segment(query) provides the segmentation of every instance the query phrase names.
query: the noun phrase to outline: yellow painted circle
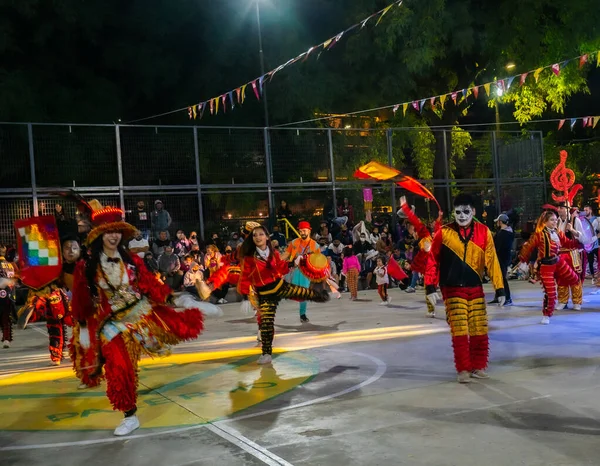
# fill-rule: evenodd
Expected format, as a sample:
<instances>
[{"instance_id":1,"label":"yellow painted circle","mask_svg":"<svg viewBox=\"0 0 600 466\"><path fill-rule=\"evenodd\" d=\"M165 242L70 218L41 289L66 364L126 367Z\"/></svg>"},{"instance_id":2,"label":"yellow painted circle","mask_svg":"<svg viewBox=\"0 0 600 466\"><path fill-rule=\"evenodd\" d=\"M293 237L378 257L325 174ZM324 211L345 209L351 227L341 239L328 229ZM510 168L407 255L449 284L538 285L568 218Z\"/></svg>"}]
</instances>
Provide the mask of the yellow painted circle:
<instances>
[{"instance_id":1,"label":"yellow painted circle","mask_svg":"<svg viewBox=\"0 0 600 466\"><path fill-rule=\"evenodd\" d=\"M138 409L138 415L143 428L158 428L196 425L217 420L239 412L290 390L314 377L318 372L318 361L312 356L302 353L285 353L274 356L273 366L258 366L257 361L258 353L245 351L179 354L158 360L144 360L140 362ZM114 429L121 415L113 410L105 394L105 382L97 389L77 390L78 382L71 370L65 369L24 373L0 379L0 430L61 431Z\"/></svg>"}]
</instances>

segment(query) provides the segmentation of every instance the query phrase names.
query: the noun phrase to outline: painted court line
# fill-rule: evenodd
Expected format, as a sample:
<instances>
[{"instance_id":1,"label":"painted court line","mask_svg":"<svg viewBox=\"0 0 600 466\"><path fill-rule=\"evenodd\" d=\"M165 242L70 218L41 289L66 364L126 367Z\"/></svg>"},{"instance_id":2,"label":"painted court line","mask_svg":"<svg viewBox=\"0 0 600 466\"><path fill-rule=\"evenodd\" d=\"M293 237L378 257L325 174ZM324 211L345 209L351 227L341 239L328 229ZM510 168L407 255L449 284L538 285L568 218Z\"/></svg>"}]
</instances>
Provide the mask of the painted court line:
<instances>
[{"instance_id":1,"label":"painted court line","mask_svg":"<svg viewBox=\"0 0 600 466\"><path fill-rule=\"evenodd\" d=\"M326 351L332 351L351 354L364 357L375 363L377 367L376 372L370 377L361 383L335 393L312 400L281 408L263 411L234 418L223 420L213 423L215 427L225 431L223 424L233 421L256 417L271 413L309 406L330 400L337 397L342 396L365 387L375 382L381 378L387 369L386 363L370 355L363 353L341 350L327 349ZM198 425L153 432L135 434L124 437L113 437L78 441L49 443L41 444L19 445L0 447L0 451L13 451L58 448L81 446L87 446L133 440L186 432L200 429L207 428L207 424ZM286 464L284 463L271 463L274 464Z\"/></svg>"},{"instance_id":2,"label":"painted court line","mask_svg":"<svg viewBox=\"0 0 600 466\"><path fill-rule=\"evenodd\" d=\"M233 428L227 426L208 424L206 428L217 435L250 454L269 466L294 466L282 458L276 455L245 437Z\"/></svg>"}]
</instances>

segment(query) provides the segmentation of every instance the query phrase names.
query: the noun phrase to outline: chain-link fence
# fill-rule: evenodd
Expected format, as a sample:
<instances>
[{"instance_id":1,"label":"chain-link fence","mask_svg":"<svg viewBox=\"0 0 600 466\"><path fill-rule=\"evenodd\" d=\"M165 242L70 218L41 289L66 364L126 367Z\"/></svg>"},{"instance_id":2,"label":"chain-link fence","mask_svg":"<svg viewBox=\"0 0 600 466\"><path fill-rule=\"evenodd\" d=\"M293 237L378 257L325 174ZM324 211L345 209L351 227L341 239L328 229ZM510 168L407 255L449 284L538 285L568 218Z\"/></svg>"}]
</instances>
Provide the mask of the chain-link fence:
<instances>
[{"instance_id":1,"label":"chain-link fence","mask_svg":"<svg viewBox=\"0 0 600 466\"><path fill-rule=\"evenodd\" d=\"M444 211L449 212L452 197L461 190L477 195L479 218L492 218L501 211L518 210L524 221L534 218L545 198L542 133L471 131L458 128L444 130L424 128L356 129L182 127L164 126L26 124L0 124L0 241L14 241L13 221L33 215L53 214L56 203L63 204L67 216L75 216L75 205L59 197L56 192L75 189L88 199L97 198L103 203L121 206L132 220L139 201L149 213L159 199L172 217L171 234L181 228L187 232L196 231L203 237L213 233L223 234L237 229L246 220L274 220L284 200L292 213L292 219L306 218L318 225L320 219L334 217L346 197L352 207L355 222L365 218L363 188L370 187L373 193L373 215L387 216L394 223L400 195L406 195L421 217L435 218L438 213L435 204L404 191L390 182L370 182L355 179L352 174L361 165L375 159L421 181L434 193Z\"/></svg>"}]
</instances>

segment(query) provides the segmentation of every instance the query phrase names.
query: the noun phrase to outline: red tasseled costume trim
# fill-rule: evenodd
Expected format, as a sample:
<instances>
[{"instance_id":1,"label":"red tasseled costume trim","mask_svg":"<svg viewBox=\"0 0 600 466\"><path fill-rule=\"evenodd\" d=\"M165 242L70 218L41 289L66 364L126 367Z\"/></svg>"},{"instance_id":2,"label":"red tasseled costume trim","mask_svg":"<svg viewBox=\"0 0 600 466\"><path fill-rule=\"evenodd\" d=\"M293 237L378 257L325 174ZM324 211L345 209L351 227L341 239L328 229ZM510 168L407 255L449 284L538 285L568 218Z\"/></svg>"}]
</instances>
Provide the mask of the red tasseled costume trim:
<instances>
[{"instance_id":1,"label":"red tasseled costume trim","mask_svg":"<svg viewBox=\"0 0 600 466\"><path fill-rule=\"evenodd\" d=\"M200 310L195 308L189 309L179 312L169 307L161 305L155 305L152 310L168 328L168 332L180 340L192 340L197 338L203 330L203 316ZM157 318L157 324L161 324Z\"/></svg>"},{"instance_id":2,"label":"red tasseled costume trim","mask_svg":"<svg viewBox=\"0 0 600 466\"><path fill-rule=\"evenodd\" d=\"M457 372L467 371L471 372L472 370L469 346L469 340L468 336L464 335L465 336L456 336L452 337L452 343L454 351L454 355L455 365Z\"/></svg>"},{"instance_id":3,"label":"red tasseled costume trim","mask_svg":"<svg viewBox=\"0 0 600 466\"><path fill-rule=\"evenodd\" d=\"M470 350L472 369L475 370L483 370L487 368L489 357L489 340L488 335L479 335L475 336L470 336Z\"/></svg>"},{"instance_id":4,"label":"red tasseled costume trim","mask_svg":"<svg viewBox=\"0 0 600 466\"><path fill-rule=\"evenodd\" d=\"M114 409L124 412L131 410L136 407L137 393L137 370L132 361L122 338L119 335L103 346L102 351L105 361L105 374L107 382L107 395Z\"/></svg>"}]
</instances>

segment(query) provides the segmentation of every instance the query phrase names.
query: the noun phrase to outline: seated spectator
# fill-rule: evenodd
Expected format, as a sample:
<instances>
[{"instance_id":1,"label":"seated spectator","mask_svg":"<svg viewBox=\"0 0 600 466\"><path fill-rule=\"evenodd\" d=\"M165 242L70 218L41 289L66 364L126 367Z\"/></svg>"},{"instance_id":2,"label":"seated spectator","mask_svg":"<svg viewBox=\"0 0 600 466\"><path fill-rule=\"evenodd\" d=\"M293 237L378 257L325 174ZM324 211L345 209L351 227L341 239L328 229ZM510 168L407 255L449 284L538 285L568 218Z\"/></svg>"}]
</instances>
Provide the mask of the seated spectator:
<instances>
[{"instance_id":1,"label":"seated spectator","mask_svg":"<svg viewBox=\"0 0 600 466\"><path fill-rule=\"evenodd\" d=\"M204 281L204 276L202 268L197 262L192 262L188 271L184 274L183 284L185 291L186 291L199 297L199 293L196 286L198 282Z\"/></svg>"},{"instance_id":2,"label":"seated spectator","mask_svg":"<svg viewBox=\"0 0 600 466\"><path fill-rule=\"evenodd\" d=\"M163 230L159 234L158 239L153 240L152 249L153 254L156 258L160 257L164 252L166 246L171 246L171 242L168 238L168 232Z\"/></svg>"},{"instance_id":3,"label":"seated spectator","mask_svg":"<svg viewBox=\"0 0 600 466\"><path fill-rule=\"evenodd\" d=\"M225 250L222 242L220 238L219 237L218 233L213 233L210 239L207 243L207 248L208 250L208 246L212 245L216 246L218 252Z\"/></svg>"},{"instance_id":4,"label":"seated spectator","mask_svg":"<svg viewBox=\"0 0 600 466\"><path fill-rule=\"evenodd\" d=\"M375 226L373 226L370 236L370 243L376 247L376 245L380 238L379 227Z\"/></svg>"},{"instance_id":5,"label":"seated spectator","mask_svg":"<svg viewBox=\"0 0 600 466\"><path fill-rule=\"evenodd\" d=\"M219 269L222 264L221 262L222 256L218 248L215 244L209 244L207 248L204 260L204 264L205 270L209 273L207 274L213 273Z\"/></svg>"},{"instance_id":6,"label":"seated spectator","mask_svg":"<svg viewBox=\"0 0 600 466\"><path fill-rule=\"evenodd\" d=\"M181 266L179 258L173 252L173 248L170 244L164 247L164 252L158 259L158 268L164 282L175 291L180 289L183 278L183 273L181 270Z\"/></svg>"},{"instance_id":7,"label":"seated spectator","mask_svg":"<svg viewBox=\"0 0 600 466\"><path fill-rule=\"evenodd\" d=\"M353 246L353 250L354 254L358 257L359 262L364 262L364 257L368 251L370 251L374 249L372 245L367 241L367 234L363 232L364 233L360 233L359 241L355 242Z\"/></svg>"},{"instance_id":8,"label":"seated spectator","mask_svg":"<svg viewBox=\"0 0 600 466\"><path fill-rule=\"evenodd\" d=\"M144 258L144 262L148 270L153 273L156 277L156 278L161 279L161 274L160 274L157 260L154 257L152 253L148 251L147 253L146 251Z\"/></svg>"},{"instance_id":9,"label":"seated spectator","mask_svg":"<svg viewBox=\"0 0 600 466\"><path fill-rule=\"evenodd\" d=\"M360 274L359 274L361 279L366 279L366 290L370 289L374 271L376 266L376 257L379 255L373 250L367 253L362 264Z\"/></svg>"},{"instance_id":10,"label":"seated spectator","mask_svg":"<svg viewBox=\"0 0 600 466\"><path fill-rule=\"evenodd\" d=\"M276 240L279 245L280 248L285 248L287 244L287 241L284 234L280 232L280 227L277 223L273 226L273 230L270 236L271 241Z\"/></svg>"},{"instance_id":11,"label":"seated spectator","mask_svg":"<svg viewBox=\"0 0 600 466\"><path fill-rule=\"evenodd\" d=\"M204 255L201 250L199 245L197 244L192 244L190 254L192 257L194 262L196 262L201 265L204 264Z\"/></svg>"},{"instance_id":12,"label":"seated spectator","mask_svg":"<svg viewBox=\"0 0 600 466\"><path fill-rule=\"evenodd\" d=\"M184 274L189 271L189 270L191 266L194 261L192 256L191 254L184 256L183 260L180 260L181 264L181 270Z\"/></svg>"},{"instance_id":13,"label":"seated spectator","mask_svg":"<svg viewBox=\"0 0 600 466\"><path fill-rule=\"evenodd\" d=\"M177 256L181 259L187 255L191 250L191 242L186 236L183 230L178 230L176 235L177 239L174 246L174 251Z\"/></svg>"},{"instance_id":14,"label":"seated spectator","mask_svg":"<svg viewBox=\"0 0 600 466\"><path fill-rule=\"evenodd\" d=\"M148 251L149 253L149 243L147 239L143 237L141 230L136 230L134 237L128 244L129 251L133 254L137 254L140 258L144 259Z\"/></svg>"},{"instance_id":15,"label":"seated spectator","mask_svg":"<svg viewBox=\"0 0 600 466\"><path fill-rule=\"evenodd\" d=\"M320 230L315 235L315 239L318 243L319 242L321 238L325 238L328 244L332 242L332 236L327 225L327 222L323 221L322 221L320 225Z\"/></svg>"}]
</instances>

